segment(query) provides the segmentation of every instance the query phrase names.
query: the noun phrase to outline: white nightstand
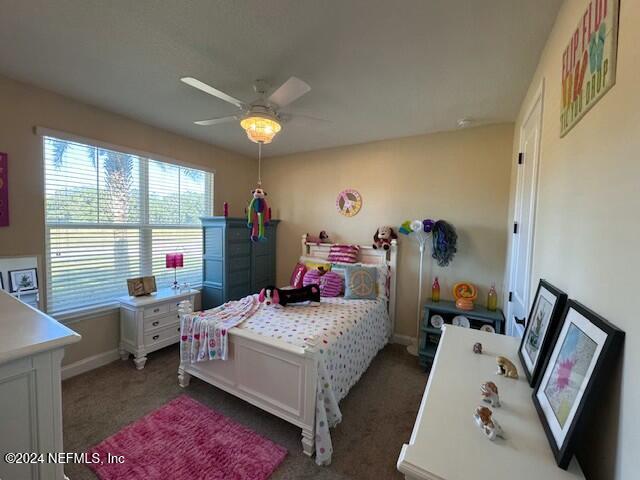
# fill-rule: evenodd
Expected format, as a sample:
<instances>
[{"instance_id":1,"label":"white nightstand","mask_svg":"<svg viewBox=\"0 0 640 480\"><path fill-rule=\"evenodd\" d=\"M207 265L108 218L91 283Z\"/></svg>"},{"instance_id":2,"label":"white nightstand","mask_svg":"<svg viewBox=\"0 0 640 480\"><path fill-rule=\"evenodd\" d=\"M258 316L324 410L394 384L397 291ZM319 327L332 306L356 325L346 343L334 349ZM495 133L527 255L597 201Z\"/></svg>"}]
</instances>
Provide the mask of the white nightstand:
<instances>
[{"instance_id":1,"label":"white nightstand","mask_svg":"<svg viewBox=\"0 0 640 480\"><path fill-rule=\"evenodd\" d=\"M119 351L122 360L127 360L130 353L134 355L134 362L138 370L143 369L147 359L147 354L151 352L178 342L180 330L180 318L178 312L178 304L184 300L188 300L193 304L197 290L187 290L183 291L166 289L148 296L134 297L127 296L119 298L120 306L120 316L121 336Z\"/></svg>"}]
</instances>

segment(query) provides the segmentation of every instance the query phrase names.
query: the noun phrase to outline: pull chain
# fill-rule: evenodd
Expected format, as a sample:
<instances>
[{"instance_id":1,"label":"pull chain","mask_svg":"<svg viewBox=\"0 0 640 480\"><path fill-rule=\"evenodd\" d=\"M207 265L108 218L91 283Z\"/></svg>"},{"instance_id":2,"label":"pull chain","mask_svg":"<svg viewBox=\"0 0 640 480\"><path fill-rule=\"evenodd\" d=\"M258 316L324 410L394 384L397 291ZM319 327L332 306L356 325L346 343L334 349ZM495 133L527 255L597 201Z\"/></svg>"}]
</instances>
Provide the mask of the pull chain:
<instances>
[{"instance_id":1,"label":"pull chain","mask_svg":"<svg viewBox=\"0 0 640 480\"><path fill-rule=\"evenodd\" d=\"M258 142L259 148L259 156L258 175L258 186L261 187L261 154L262 142Z\"/></svg>"}]
</instances>

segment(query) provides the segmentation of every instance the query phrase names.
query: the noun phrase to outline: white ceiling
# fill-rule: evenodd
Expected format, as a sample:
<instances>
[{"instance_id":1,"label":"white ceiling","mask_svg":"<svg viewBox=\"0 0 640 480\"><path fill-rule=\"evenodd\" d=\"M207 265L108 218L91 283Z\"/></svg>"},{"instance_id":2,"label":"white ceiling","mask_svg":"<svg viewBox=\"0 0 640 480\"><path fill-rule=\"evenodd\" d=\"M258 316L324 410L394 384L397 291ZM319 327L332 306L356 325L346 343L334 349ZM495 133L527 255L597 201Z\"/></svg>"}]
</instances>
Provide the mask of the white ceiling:
<instances>
[{"instance_id":1,"label":"white ceiling","mask_svg":"<svg viewBox=\"0 0 640 480\"><path fill-rule=\"evenodd\" d=\"M264 151L268 156L451 129L461 117L472 117L483 123L514 120L545 40L562 0L189 0L0 0L0 73L181 134L254 156L257 149L250 143L237 123L200 128L191 121L236 113L235 107L180 83L180 76L193 76L243 100L253 100L252 81L261 77L276 87L293 74L310 84L313 90L286 109L331 120L327 123L298 120L285 124L282 132Z\"/></svg>"}]
</instances>

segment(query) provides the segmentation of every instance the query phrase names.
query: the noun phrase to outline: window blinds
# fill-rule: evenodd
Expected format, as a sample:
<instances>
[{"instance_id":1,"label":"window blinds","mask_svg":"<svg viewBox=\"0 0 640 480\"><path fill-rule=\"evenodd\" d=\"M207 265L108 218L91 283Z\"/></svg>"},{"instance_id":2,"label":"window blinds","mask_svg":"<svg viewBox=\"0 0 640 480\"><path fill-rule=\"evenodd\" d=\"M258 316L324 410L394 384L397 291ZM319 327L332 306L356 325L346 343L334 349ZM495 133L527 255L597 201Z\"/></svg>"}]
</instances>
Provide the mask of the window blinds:
<instances>
[{"instance_id":1,"label":"window blinds","mask_svg":"<svg viewBox=\"0 0 640 480\"><path fill-rule=\"evenodd\" d=\"M144 275L156 275L158 288L167 287L173 280L173 271L165 270L164 257L167 252L182 252L185 256L185 268L178 270L178 280L198 287L202 280L202 236L199 218L212 213L212 193L213 175L207 172L90 145L44 136L46 238L48 311L57 312L110 303L117 297L127 293L126 278Z\"/></svg>"}]
</instances>

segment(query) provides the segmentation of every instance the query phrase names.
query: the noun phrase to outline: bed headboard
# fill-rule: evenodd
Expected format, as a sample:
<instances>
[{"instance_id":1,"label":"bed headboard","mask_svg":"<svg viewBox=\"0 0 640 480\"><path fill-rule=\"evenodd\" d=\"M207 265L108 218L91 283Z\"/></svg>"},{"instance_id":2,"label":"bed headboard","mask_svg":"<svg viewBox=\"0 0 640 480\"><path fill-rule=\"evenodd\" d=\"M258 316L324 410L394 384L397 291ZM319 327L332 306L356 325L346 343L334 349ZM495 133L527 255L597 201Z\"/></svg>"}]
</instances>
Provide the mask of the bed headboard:
<instances>
[{"instance_id":1,"label":"bed headboard","mask_svg":"<svg viewBox=\"0 0 640 480\"><path fill-rule=\"evenodd\" d=\"M374 265L388 265L390 268L390 287L388 308L392 329L392 334L395 333L396 293L397 267L397 255L398 245L397 240L391 240L391 245L389 250L375 249L370 245L359 245L360 249L358 260L360 263ZM302 255L322 259L328 259L330 248L333 244L308 242L306 233L301 239Z\"/></svg>"}]
</instances>

